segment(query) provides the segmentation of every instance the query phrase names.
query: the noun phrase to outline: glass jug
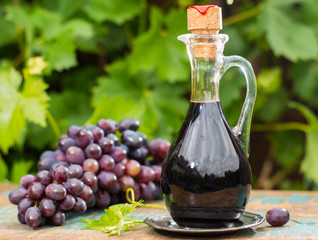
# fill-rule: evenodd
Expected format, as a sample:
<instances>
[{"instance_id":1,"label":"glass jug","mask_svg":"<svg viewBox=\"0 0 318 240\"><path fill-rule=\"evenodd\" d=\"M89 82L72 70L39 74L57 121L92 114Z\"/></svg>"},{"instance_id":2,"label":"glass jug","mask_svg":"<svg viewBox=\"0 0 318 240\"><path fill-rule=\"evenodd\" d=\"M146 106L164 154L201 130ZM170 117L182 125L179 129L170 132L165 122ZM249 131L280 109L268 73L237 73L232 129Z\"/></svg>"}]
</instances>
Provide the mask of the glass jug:
<instances>
[{"instance_id":1,"label":"glass jug","mask_svg":"<svg viewBox=\"0 0 318 240\"><path fill-rule=\"evenodd\" d=\"M224 34L184 34L177 38L186 44L191 66L191 97L188 112L183 123L168 152L163 164L161 179L161 188L165 203L172 217L178 225L189 227L203 227L228 226L229 221L238 219L244 211L250 195L251 187L251 170L248 162L249 150L249 138L251 119L256 93L256 79L250 63L242 57L237 56L223 57L224 44L228 41L228 36ZM247 85L247 93L237 125L231 129L223 113L219 97L219 82L226 70L234 66L239 67L245 76ZM211 49L213 54L206 55Z\"/></svg>"}]
</instances>

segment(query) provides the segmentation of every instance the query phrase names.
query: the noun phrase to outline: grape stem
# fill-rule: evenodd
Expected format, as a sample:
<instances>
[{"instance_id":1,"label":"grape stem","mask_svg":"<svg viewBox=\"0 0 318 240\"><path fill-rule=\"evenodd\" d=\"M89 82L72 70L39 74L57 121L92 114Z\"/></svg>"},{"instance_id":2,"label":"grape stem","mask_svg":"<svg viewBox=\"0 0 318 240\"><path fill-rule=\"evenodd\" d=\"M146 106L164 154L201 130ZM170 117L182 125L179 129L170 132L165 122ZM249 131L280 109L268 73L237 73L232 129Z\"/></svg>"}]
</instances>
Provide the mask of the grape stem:
<instances>
[{"instance_id":1,"label":"grape stem","mask_svg":"<svg viewBox=\"0 0 318 240\"><path fill-rule=\"evenodd\" d=\"M135 201L135 194L133 189L132 188L128 188L126 192L126 198L128 202L132 204L136 204L139 208L139 206L142 207L157 208L167 210L166 207L156 204L146 204L138 202Z\"/></svg>"}]
</instances>

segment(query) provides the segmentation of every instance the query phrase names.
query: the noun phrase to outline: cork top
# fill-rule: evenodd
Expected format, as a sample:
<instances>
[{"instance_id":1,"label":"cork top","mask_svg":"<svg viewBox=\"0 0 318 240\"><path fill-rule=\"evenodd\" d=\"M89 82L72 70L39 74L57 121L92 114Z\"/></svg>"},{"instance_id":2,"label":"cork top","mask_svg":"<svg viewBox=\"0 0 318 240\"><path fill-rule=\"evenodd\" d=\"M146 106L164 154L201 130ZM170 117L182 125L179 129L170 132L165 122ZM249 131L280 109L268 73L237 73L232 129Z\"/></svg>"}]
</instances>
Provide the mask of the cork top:
<instances>
[{"instance_id":1,"label":"cork top","mask_svg":"<svg viewBox=\"0 0 318 240\"><path fill-rule=\"evenodd\" d=\"M221 8L215 5L204 5L200 6L194 6L188 7L187 11L188 19L188 30L192 32L194 34L218 34L218 33L222 28L222 17Z\"/></svg>"}]
</instances>

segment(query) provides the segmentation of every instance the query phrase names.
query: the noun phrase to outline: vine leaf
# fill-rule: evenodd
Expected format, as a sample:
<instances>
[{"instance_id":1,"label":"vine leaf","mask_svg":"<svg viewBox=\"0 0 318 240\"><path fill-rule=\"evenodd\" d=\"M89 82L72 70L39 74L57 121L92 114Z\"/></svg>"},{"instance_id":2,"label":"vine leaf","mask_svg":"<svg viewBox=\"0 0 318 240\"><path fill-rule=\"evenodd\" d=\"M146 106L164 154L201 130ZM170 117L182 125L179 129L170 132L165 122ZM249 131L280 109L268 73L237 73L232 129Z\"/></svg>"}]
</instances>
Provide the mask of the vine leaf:
<instances>
[{"instance_id":1,"label":"vine leaf","mask_svg":"<svg viewBox=\"0 0 318 240\"><path fill-rule=\"evenodd\" d=\"M15 144L19 144L22 133L25 129L27 121L44 126L46 126L45 116L49 98L45 91L47 86L40 77L39 75L30 74L28 68L24 69L24 81L22 85L22 76L7 62L2 62L0 66L0 112L0 147L3 152L7 153L9 148ZM34 65L30 68L34 71Z\"/></svg>"}]
</instances>

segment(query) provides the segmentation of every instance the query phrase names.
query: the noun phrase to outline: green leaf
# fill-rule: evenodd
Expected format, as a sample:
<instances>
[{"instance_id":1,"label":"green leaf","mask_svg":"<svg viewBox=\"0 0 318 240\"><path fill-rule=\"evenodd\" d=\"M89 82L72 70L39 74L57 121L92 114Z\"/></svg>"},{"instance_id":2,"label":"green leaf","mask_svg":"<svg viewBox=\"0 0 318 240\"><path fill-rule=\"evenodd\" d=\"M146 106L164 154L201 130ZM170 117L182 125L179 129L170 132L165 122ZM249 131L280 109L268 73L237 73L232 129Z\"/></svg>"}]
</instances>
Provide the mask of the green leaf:
<instances>
[{"instance_id":1,"label":"green leaf","mask_svg":"<svg viewBox=\"0 0 318 240\"><path fill-rule=\"evenodd\" d=\"M123 204L118 204L110 206L109 208L105 210L105 215L101 216L99 220L94 220L86 219L82 220L82 222L86 222L86 226L85 227L89 229L101 231L107 233L108 233L109 236L114 235L119 235L123 231L127 231L133 226L137 223L143 223L143 221L142 220L130 219L125 218L125 215L134 211L136 207L140 205L141 201L137 203L131 204L127 203Z\"/></svg>"},{"instance_id":2,"label":"green leaf","mask_svg":"<svg viewBox=\"0 0 318 240\"><path fill-rule=\"evenodd\" d=\"M13 163L10 174L11 176L11 182L18 184L20 183L20 178L29 173L30 170L34 163L34 161L30 160L17 159L13 161Z\"/></svg>"},{"instance_id":3,"label":"green leaf","mask_svg":"<svg viewBox=\"0 0 318 240\"><path fill-rule=\"evenodd\" d=\"M277 6L276 1L270 0L263 3L260 15L259 20L260 25L263 26L266 33L266 38L271 48L277 56L283 56L287 58L292 61L303 60L316 59L318 50L317 43L313 29L301 23L294 20L282 10L284 6ZM290 3L294 3L296 1L287 1Z\"/></svg>"},{"instance_id":4,"label":"green leaf","mask_svg":"<svg viewBox=\"0 0 318 240\"><path fill-rule=\"evenodd\" d=\"M130 20L139 14L141 5L140 5L139 1L135 0L128 0L130 1L122 0L106 0L108 1L100 0L90 0L84 8L84 12L93 20L99 23L107 20L113 22L117 24L122 24L126 21Z\"/></svg>"},{"instance_id":5,"label":"green leaf","mask_svg":"<svg viewBox=\"0 0 318 240\"><path fill-rule=\"evenodd\" d=\"M61 71L76 66L77 63L75 49L75 45L73 36L67 32L62 32L55 40L49 41L45 41L41 47L41 51L44 56L45 62L46 60L49 64L48 70L50 71L54 70Z\"/></svg>"},{"instance_id":6,"label":"green leaf","mask_svg":"<svg viewBox=\"0 0 318 240\"><path fill-rule=\"evenodd\" d=\"M20 143L21 134L25 129L27 120L44 126L46 125L45 119L48 97L45 92L47 85L38 76L27 74L23 86L22 86L22 79L19 73L11 66L7 63L3 62L0 67L0 103L1 101L0 110L0 147L4 153L7 153L8 149L15 144ZM23 70L27 73L28 69Z\"/></svg>"},{"instance_id":7,"label":"green leaf","mask_svg":"<svg viewBox=\"0 0 318 240\"><path fill-rule=\"evenodd\" d=\"M2 158L0 154L0 182L4 182L7 178L8 168L5 162Z\"/></svg>"},{"instance_id":8,"label":"green leaf","mask_svg":"<svg viewBox=\"0 0 318 240\"><path fill-rule=\"evenodd\" d=\"M179 42L176 38L178 34L186 32L186 15L184 10L171 10L165 17L160 10L156 8L151 8L151 26L149 30L135 39L133 43L133 50L129 58L129 70L136 74L139 71L155 71L161 80L170 81L168 82L185 81L190 77L190 67L188 58L186 54L186 48L183 43Z\"/></svg>"},{"instance_id":9,"label":"green leaf","mask_svg":"<svg viewBox=\"0 0 318 240\"><path fill-rule=\"evenodd\" d=\"M316 183L318 183L318 163L317 159L318 151L317 145L318 139L318 117L309 109L305 106L299 103L294 102L290 104L290 107L297 109L307 120L309 129L306 133L306 138L305 155L303 161L302 159L301 168L301 172L304 173L305 177L310 180L312 180Z\"/></svg>"}]
</instances>

